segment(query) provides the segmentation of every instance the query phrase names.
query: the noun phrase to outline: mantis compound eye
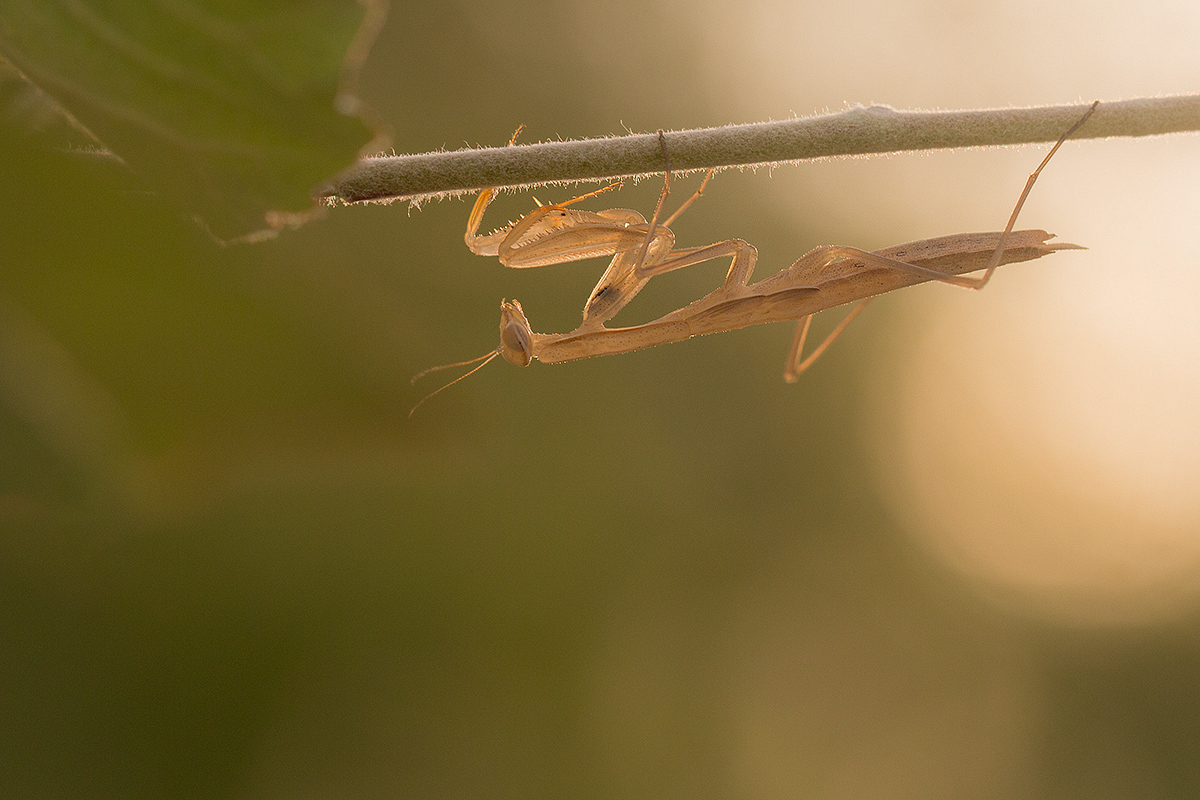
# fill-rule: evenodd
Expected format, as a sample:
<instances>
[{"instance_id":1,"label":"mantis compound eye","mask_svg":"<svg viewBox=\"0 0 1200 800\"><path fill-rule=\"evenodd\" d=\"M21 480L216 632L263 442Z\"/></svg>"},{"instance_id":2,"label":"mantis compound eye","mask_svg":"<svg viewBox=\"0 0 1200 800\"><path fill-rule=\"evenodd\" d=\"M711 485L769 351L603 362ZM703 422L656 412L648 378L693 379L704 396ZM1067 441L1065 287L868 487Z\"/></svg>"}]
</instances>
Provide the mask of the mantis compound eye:
<instances>
[{"instance_id":1,"label":"mantis compound eye","mask_svg":"<svg viewBox=\"0 0 1200 800\"><path fill-rule=\"evenodd\" d=\"M532 344L527 330L514 323L510 323L503 328L501 332L502 355L509 362L519 366L528 366L532 359Z\"/></svg>"},{"instance_id":2,"label":"mantis compound eye","mask_svg":"<svg viewBox=\"0 0 1200 800\"><path fill-rule=\"evenodd\" d=\"M502 302L502 314L500 326L500 352L507 361L518 366L529 366L533 357L533 343L532 330L518 302Z\"/></svg>"}]
</instances>

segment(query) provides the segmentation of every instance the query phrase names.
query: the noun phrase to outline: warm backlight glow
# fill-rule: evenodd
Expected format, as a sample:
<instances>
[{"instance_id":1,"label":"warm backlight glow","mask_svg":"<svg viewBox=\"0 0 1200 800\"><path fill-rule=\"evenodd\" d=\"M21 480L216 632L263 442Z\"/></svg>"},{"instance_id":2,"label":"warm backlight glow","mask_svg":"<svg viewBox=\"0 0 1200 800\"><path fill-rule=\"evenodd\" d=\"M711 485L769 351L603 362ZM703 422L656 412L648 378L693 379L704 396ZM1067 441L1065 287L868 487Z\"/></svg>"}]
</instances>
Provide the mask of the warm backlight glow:
<instances>
[{"instance_id":1,"label":"warm backlight glow","mask_svg":"<svg viewBox=\"0 0 1200 800\"><path fill-rule=\"evenodd\" d=\"M1084 624L1136 623L1170 618L1195 607L1200 597L1200 323L1194 310L1200 284L1191 255L1160 250L1137 266L1114 263L1110 251L1099 247L1074 257L1079 263L1023 272L1018 281L993 282L987 303L937 292L923 308L913 308L912 334L904 349L913 359L895 382L882 377L876 429L884 486L907 527L923 546L997 600L1026 612Z\"/></svg>"}]
</instances>

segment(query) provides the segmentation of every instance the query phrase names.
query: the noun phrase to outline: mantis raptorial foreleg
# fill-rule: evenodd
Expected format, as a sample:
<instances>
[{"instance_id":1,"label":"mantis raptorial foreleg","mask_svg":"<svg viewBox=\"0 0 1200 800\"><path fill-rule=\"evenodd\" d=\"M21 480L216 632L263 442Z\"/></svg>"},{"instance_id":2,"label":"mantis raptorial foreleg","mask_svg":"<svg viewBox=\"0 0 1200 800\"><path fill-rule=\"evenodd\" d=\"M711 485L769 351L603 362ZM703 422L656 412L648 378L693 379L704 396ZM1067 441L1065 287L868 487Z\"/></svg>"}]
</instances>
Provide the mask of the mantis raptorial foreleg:
<instances>
[{"instance_id":1,"label":"mantis raptorial foreleg","mask_svg":"<svg viewBox=\"0 0 1200 800\"><path fill-rule=\"evenodd\" d=\"M678 210L660 222L670 189L672 172L664 133L659 131L659 144L665 161L664 185L649 223L639 212L629 209L610 209L594 212L566 208L580 201L621 186L620 181L557 204L542 205L520 219L490 234L478 235L485 210L494 198L495 189L486 189L480 194L469 217L464 242L475 254L497 256L503 265L515 268L531 268L601 256L613 256L612 261L590 295L583 312L583 324L598 327L609 320L637 295L650 277L697 261L678 262L673 258L695 250L673 251L675 239L669 227L703 192L713 173L709 171L700 186ZM515 144L519 128L509 143Z\"/></svg>"}]
</instances>

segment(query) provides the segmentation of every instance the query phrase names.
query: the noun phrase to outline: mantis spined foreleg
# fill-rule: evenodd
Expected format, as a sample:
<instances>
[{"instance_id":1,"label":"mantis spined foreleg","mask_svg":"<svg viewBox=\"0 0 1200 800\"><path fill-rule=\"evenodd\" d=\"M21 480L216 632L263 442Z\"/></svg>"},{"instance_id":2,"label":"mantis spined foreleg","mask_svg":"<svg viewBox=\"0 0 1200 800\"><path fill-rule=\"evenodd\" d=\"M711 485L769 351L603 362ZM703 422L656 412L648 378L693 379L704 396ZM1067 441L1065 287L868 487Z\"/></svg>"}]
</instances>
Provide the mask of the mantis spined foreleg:
<instances>
[{"instance_id":1,"label":"mantis spined foreleg","mask_svg":"<svg viewBox=\"0 0 1200 800\"><path fill-rule=\"evenodd\" d=\"M665 202L670 192L671 172L665 134L658 131L665 167L664 185L649 223L640 212L630 209L608 209L594 212L566 208L580 201L621 186L619 182L557 204L541 205L517 221L487 235L478 235L484 212L495 196L494 188L482 191L470 214L464 240L469 249L478 255L497 256L503 265L514 268L529 268L612 255L612 261L590 295L583 312L583 325L601 326L622 309L654 275L725 254L720 252L701 259L693 258L697 248L674 250L675 237L669 227L703 192L714 171L709 170L700 186L682 206L665 220L660 221ZM519 128L509 144L515 143Z\"/></svg>"}]
</instances>

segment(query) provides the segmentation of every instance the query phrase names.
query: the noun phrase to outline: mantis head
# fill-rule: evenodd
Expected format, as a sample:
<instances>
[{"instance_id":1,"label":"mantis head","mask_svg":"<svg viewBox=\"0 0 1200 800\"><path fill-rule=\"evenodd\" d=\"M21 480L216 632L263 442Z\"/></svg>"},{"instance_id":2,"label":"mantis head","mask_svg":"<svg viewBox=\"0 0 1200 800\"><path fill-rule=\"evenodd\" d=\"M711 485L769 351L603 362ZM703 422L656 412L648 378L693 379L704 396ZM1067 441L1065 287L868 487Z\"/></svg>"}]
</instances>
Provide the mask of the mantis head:
<instances>
[{"instance_id":1,"label":"mantis head","mask_svg":"<svg viewBox=\"0 0 1200 800\"><path fill-rule=\"evenodd\" d=\"M518 366L528 366L533 358L533 334L532 329L519 303L515 300L511 302L503 301L501 306L500 345L492 351L482 356L466 361L443 365L427 369L412 377L412 384L431 372L483 362L468 372L428 394L410 410L409 417L428 399L454 384L473 374L500 354L509 362Z\"/></svg>"}]
</instances>

